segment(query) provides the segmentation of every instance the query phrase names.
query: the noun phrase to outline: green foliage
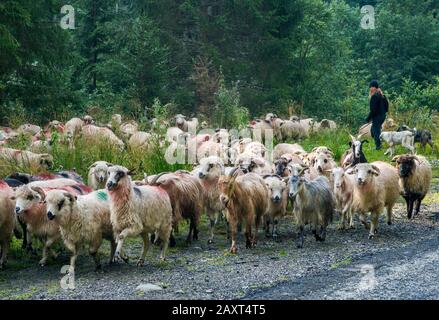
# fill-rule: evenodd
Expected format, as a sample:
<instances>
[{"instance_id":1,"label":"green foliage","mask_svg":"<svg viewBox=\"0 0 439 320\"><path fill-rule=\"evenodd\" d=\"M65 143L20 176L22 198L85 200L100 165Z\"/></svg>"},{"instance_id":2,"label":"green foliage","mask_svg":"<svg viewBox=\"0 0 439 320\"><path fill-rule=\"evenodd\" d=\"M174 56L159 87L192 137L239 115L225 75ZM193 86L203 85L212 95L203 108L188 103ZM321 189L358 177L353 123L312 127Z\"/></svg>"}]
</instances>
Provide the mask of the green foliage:
<instances>
[{"instance_id":1,"label":"green foliage","mask_svg":"<svg viewBox=\"0 0 439 320\"><path fill-rule=\"evenodd\" d=\"M240 105L240 95L236 86L236 84L232 89L227 89L223 79L220 82L219 89L215 97L215 109L213 115L213 123L217 126L221 128L232 128L241 129L248 123L249 119L249 115L248 110Z\"/></svg>"}]
</instances>

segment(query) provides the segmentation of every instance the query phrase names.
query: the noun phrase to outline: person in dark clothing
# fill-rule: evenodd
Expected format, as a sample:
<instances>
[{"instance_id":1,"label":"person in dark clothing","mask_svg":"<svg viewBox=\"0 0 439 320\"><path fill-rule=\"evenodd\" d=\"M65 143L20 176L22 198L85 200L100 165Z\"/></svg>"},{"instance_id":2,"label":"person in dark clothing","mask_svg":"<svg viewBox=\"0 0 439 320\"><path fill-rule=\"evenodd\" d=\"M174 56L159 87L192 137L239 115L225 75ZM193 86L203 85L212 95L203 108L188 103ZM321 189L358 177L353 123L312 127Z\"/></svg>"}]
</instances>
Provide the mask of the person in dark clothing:
<instances>
[{"instance_id":1,"label":"person in dark clothing","mask_svg":"<svg viewBox=\"0 0 439 320\"><path fill-rule=\"evenodd\" d=\"M370 84L370 91L369 95L370 99L370 111L368 116L366 122L372 121L371 134L375 142L376 147L377 151L381 149L381 144L380 137L382 125L385 121L386 115L387 110L383 104L384 97L382 92L376 80L372 80Z\"/></svg>"}]
</instances>

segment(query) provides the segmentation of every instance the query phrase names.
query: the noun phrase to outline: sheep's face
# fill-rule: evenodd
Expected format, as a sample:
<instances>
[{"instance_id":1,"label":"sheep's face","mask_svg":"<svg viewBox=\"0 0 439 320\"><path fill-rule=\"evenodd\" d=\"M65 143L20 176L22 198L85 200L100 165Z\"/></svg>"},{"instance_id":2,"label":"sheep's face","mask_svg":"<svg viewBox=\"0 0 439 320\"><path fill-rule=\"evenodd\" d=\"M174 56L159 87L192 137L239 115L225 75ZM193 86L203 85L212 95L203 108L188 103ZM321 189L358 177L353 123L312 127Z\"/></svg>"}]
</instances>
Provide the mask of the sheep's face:
<instances>
[{"instance_id":1,"label":"sheep's face","mask_svg":"<svg viewBox=\"0 0 439 320\"><path fill-rule=\"evenodd\" d=\"M403 156L398 156L393 159L393 161L396 161L396 167L398 170L399 175L401 178L405 178L409 177L415 168L416 166L415 160L418 159L414 156L408 155L401 155Z\"/></svg>"},{"instance_id":2,"label":"sheep's face","mask_svg":"<svg viewBox=\"0 0 439 320\"><path fill-rule=\"evenodd\" d=\"M379 176L380 172L379 168L375 166L370 164L363 163L357 165L353 168L348 170L347 173L350 174L355 174L355 180L358 185L361 186L367 185L370 181L371 182L374 177L375 176Z\"/></svg>"},{"instance_id":3,"label":"sheep's face","mask_svg":"<svg viewBox=\"0 0 439 320\"><path fill-rule=\"evenodd\" d=\"M334 183L334 187L337 189L339 189L343 187L345 174L344 170L341 168L334 168L332 171L332 175Z\"/></svg>"},{"instance_id":4,"label":"sheep's face","mask_svg":"<svg viewBox=\"0 0 439 320\"><path fill-rule=\"evenodd\" d=\"M176 124L178 127L183 126L186 120L185 119L186 117L180 114L175 116L175 120Z\"/></svg>"},{"instance_id":5,"label":"sheep's face","mask_svg":"<svg viewBox=\"0 0 439 320\"><path fill-rule=\"evenodd\" d=\"M100 163L95 163L90 169L98 182L101 183L107 182L106 181L108 177L108 168L112 165L105 162L98 162Z\"/></svg>"},{"instance_id":6,"label":"sheep's face","mask_svg":"<svg viewBox=\"0 0 439 320\"><path fill-rule=\"evenodd\" d=\"M198 175L200 179L207 179L213 177L218 177L224 174L224 166L223 162L219 158L215 156L212 156L207 158L201 159L200 164L199 171Z\"/></svg>"},{"instance_id":7,"label":"sheep's face","mask_svg":"<svg viewBox=\"0 0 439 320\"><path fill-rule=\"evenodd\" d=\"M51 155L47 154L42 154L39 161L40 166L46 169L47 170L49 170L53 168L53 159Z\"/></svg>"},{"instance_id":8,"label":"sheep's face","mask_svg":"<svg viewBox=\"0 0 439 320\"><path fill-rule=\"evenodd\" d=\"M301 190L305 181L305 180L303 177L299 176L292 176L289 181L289 197L294 201L297 195Z\"/></svg>"},{"instance_id":9,"label":"sheep's face","mask_svg":"<svg viewBox=\"0 0 439 320\"><path fill-rule=\"evenodd\" d=\"M331 160L332 160L328 155L324 154L319 154L315 157L314 162L314 168L321 174L322 174L326 171L332 169L331 164Z\"/></svg>"},{"instance_id":10,"label":"sheep's face","mask_svg":"<svg viewBox=\"0 0 439 320\"><path fill-rule=\"evenodd\" d=\"M288 176L289 172L287 167L289 162L287 159L281 158L274 162L275 166L275 173L280 176Z\"/></svg>"},{"instance_id":11,"label":"sheep's face","mask_svg":"<svg viewBox=\"0 0 439 320\"><path fill-rule=\"evenodd\" d=\"M274 204L278 204L282 201L283 195L286 189L286 182L282 181L280 177L272 176L273 177L268 177L264 179L268 190L269 192L269 196L271 200Z\"/></svg>"},{"instance_id":12,"label":"sheep's face","mask_svg":"<svg viewBox=\"0 0 439 320\"><path fill-rule=\"evenodd\" d=\"M219 178L218 185L220 193L220 201L224 208L227 207L227 206L229 202L229 197L228 195L230 191L231 185L231 180L232 178L228 176L222 176Z\"/></svg>"},{"instance_id":13,"label":"sheep's face","mask_svg":"<svg viewBox=\"0 0 439 320\"><path fill-rule=\"evenodd\" d=\"M94 123L94 121L92 117L87 115L87 117L86 115L83 119L85 125L89 125Z\"/></svg>"},{"instance_id":14,"label":"sheep's face","mask_svg":"<svg viewBox=\"0 0 439 320\"><path fill-rule=\"evenodd\" d=\"M69 193L58 190L54 190L47 193L44 203L46 204L46 210L47 216L49 220L53 220L56 218L61 217L65 215L70 213L72 206L76 200L76 197Z\"/></svg>"},{"instance_id":15,"label":"sheep's face","mask_svg":"<svg viewBox=\"0 0 439 320\"><path fill-rule=\"evenodd\" d=\"M119 184L122 180L127 179L130 172L127 168L120 166L113 166L108 169L108 178L107 182L106 187L109 191L116 189Z\"/></svg>"},{"instance_id":16,"label":"sheep's face","mask_svg":"<svg viewBox=\"0 0 439 320\"><path fill-rule=\"evenodd\" d=\"M37 191L41 189L39 189L35 187L30 187L26 185L18 188L15 193L16 205L16 206L15 210L16 214L20 214L29 209L34 205L39 203L42 199L42 194Z\"/></svg>"}]
</instances>

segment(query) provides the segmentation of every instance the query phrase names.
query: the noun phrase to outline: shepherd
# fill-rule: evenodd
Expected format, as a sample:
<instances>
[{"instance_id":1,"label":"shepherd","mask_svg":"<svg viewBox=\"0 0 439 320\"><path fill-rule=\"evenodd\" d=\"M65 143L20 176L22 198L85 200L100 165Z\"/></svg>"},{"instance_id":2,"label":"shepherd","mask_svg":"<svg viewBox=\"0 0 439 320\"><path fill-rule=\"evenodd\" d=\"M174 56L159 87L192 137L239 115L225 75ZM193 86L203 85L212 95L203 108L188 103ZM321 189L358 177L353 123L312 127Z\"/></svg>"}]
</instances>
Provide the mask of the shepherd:
<instances>
[{"instance_id":1,"label":"shepherd","mask_svg":"<svg viewBox=\"0 0 439 320\"><path fill-rule=\"evenodd\" d=\"M371 131L371 135L375 142L376 150L381 150L381 144L380 137L382 125L386 118L386 114L389 108L389 104L386 96L382 92L380 88L377 80L372 80L370 84L370 90L369 94L370 102L370 111L368 117L366 118L366 122L372 121Z\"/></svg>"}]
</instances>

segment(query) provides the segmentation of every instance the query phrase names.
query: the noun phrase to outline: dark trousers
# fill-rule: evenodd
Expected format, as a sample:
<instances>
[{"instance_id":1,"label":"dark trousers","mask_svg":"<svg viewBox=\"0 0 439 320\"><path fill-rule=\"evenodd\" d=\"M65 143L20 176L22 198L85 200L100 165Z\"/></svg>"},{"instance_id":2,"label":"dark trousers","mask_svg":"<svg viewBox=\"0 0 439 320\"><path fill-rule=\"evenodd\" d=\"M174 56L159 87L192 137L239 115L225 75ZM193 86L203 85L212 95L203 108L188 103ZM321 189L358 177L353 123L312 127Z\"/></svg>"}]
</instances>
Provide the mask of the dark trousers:
<instances>
[{"instance_id":1,"label":"dark trousers","mask_svg":"<svg viewBox=\"0 0 439 320\"><path fill-rule=\"evenodd\" d=\"M382 125L383 124L385 120L385 116L379 116L372 119L371 135L374 139L377 150L379 148L381 148L381 144L380 137Z\"/></svg>"}]
</instances>

